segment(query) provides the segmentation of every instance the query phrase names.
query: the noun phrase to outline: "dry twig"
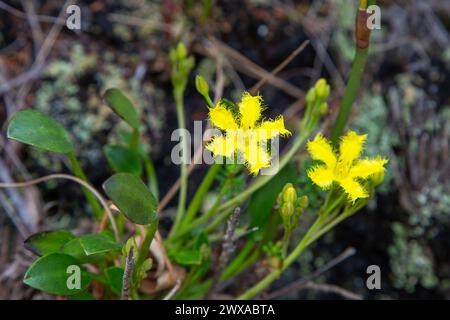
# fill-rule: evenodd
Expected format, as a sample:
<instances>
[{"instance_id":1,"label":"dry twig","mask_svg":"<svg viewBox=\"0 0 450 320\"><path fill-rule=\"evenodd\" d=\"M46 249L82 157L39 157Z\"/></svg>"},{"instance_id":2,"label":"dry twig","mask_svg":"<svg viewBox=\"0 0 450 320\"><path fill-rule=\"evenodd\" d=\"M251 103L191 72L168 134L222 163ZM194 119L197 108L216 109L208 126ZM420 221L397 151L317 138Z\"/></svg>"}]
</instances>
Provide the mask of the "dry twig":
<instances>
[{"instance_id":1,"label":"dry twig","mask_svg":"<svg viewBox=\"0 0 450 320\"><path fill-rule=\"evenodd\" d=\"M125 267L122 284L122 287L121 300L128 300L129 296L129 292L131 284L131 279L133 271L134 265L134 250L133 246L131 246L126 258L126 262Z\"/></svg>"}]
</instances>

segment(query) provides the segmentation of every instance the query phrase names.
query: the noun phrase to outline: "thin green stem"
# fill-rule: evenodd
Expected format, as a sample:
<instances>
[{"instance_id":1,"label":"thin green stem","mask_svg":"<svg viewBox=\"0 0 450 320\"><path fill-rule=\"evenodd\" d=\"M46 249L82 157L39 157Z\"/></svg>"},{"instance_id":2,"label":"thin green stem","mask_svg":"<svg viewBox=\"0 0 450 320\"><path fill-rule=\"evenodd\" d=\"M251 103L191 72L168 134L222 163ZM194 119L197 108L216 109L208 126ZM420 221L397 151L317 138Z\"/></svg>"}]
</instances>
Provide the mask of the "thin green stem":
<instances>
[{"instance_id":1,"label":"thin green stem","mask_svg":"<svg viewBox=\"0 0 450 320\"><path fill-rule=\"evenodd\" d=\"M213 217L217 210L223 197L228 190L232 182L232 177L235 175L230 175L225 182L222 187L213 205L205 214L194 220L190 223L185 225L185 227L180 227L179 231L172 235L171 239L177 239L191 231L200 225L208 220Z\"/></svg>"},{"instance_id":2,"label":"thin green stem","mask_svg":"<svg viewBox=\"0 0 450 320\"><path fill-rule=\"evenodd\" d=\"M137 277L144 262L148 255L149 249L152 241L158 228L159 220L157 220L145 227L144 235L144 238L138 251L135 264L134 271L135 271L134 275L134 279L137 279Z\"/></svg>"},{"instance_id":3,"label":"thin green stem","mask_svg":"<svg viewBox=\"0 0 450 320\"><path fill-rule=\"evenodd\" d=\"M363 200L356 206L350 207L335 219L323 227L323 219L319 216L297 246L285 260L281 269L273 271L254 286L242 294L236 299L243 300L252 298L267 287L280 276L281 273L289 267L308 246L338 224L362 208L367 202L367 200Z\"/></svg>"},{"instance_id":4,"label":"thin green stem","mask_svg":"<svg viewBox=\"0 0 450 320\"><path fill-rule=\"evenodd\" d=\"M150 190L157 200L158 198L159 200L159 193L158 182L154 165L152 161L149 157L143 155L142 157L144 164L145 169Z\"/></svg>"},{"instance_id":5,"label":"thin green stem","mask_svg":"<svg viewBox=\"0 0 450 320\"><path fill-rule=\"evenodd\" d=\"M337 118L335 123L332 129L331 140L334 146L336 146L348 120L349 114L352 106L357 96L368 55L368 48L363 49L357 48L347 86L342 100Z\"/></svg>"},{"instance_id":6,"label":"thin green stem","mask_svg":"<svg viewBox=\"0 0 450 320\"><path fill-rule=\"evenodd\" d=\"M198 211L200 207L205 194L210 188L214 181L214 180L221 168L221 164L216 164L211 165L196 192L192 200L189 205L181 226L182 229L190 223L195 216Z\"/></svg>"},{"instance_id":7,"label":"thin green stem","mask_svg":"<svg viewBox=\"0 0 450 320\"><path fill-rule=\"evenodd\" d=\"M282 255L283 259L286 257L287 252L289 244L291 232L285 229L283 237Z\"/></svg>"},{"instance_id":8,"label":"thin green stem","mask_svg":"<svg viewBox=\"0 0 450 320\"><path fill-rule=\"evenodd\" d=\"M235 275L240 268L241 265L246 261L247 261L248 256L252 251L254 248L254 244L253 240L250 240L246 242L244 246L236 257L226 268L221 276L221 281L227 280L228 279Z\"/></svg>"},{"instance_id":9,"label":"thin green stem","mask_svg":"<svg viewBox=\"0 0 450 320\"><path fill-rule=\"evenodd\" d=\"M289 267L303 251L308 245L308 240L311 234L316 230L320 223L320 217L316 219L314 224L310 227L308 231L297 246L292 252L284 261L282 268L273 271L264 278L254 286L236 298L239 300L246 300L252 298L271 284L275 280L281 275L281 273Z\"/></svg>"},{"instance_id":10,"label":"thin green stem","mask_svg":"<svg viewBox=\"0 0 450 320\"><path fill-rule=\"evenodd\" d=\"M184 110L183 95L183 91L175 89L174 94L176 105L178 124L178 129L180 129L181 149L182 158L180 180L180 188L178 206L175 221L170 233L172 234L176 232L180 225L182 220L185 209L186 203L187 194L188 164L188 151L187 138L185 132L185 123Z\"/></svg>"},{"instance_id":11,"label":"thin green stem","mask_svg":"<svg viewBox=\"0 0 450 320\"><path fill-rule=\"evenodd\" d=\"M103 217L103 213L102 209L100 205L93 194L87 189L83 187L82 188L83 192L93 211L94 216L98 219L100 219ZM79 163L74 153L70 151L70 153L66 154L71 164L74 175L80 179L88 183L90 183L90 182L87 177Z\"/></svg>"},{"instance_id":12,"label":"thin green stem","mask_svg":"<svg viewBox=\"0 0 450 320\"><path fill-rule=\"evenodd\" d=\"M208 233L209 233L222 224L233 212L235 208L236 207L231 207L226 209L218 215L217 214L217 218L210 224L205 228L205 232Z\"/></svg>"},{"instance_id":13,"label":"thin green stem","mask_svg":"<svg viewBox=\"0 0 450 320\"><path fill-rule=\"evenodd\" d=\"M133 129L130 141L130 149L132 152L136 152L138 151L139 143L139 139L140 133L139 135L139 130L138 130L134 128Z\"/></svg>"}]
</instances>

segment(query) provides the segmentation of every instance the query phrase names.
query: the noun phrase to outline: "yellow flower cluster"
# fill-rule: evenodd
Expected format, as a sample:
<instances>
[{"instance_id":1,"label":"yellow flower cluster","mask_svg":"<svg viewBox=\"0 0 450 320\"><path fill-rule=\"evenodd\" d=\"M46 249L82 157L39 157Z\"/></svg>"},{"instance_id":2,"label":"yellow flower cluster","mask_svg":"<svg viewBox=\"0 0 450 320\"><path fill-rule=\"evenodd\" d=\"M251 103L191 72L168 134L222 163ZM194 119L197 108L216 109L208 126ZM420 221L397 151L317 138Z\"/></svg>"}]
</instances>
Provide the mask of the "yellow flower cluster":
<instances>
[{"instance_id":1,"label":"yellow flower cluster","mask_svg":"<svg viewBox=\"0 0 450 320\"><path fill-rule=\"evenodd\" d=\"M329 141L319 134L313 140L309 142L307 147L312 159L321 161L323 164L318 165L309 170L307 174L312 181L320 187L327 190L334 182L341 186L348 195L351 201L354 202L359 198L367 198L369 195L360 182L374 175L385 172L384 166L389 160L379 157L372 159L358 159L362 152L367 135L358 135L351 130L347 135L342 138L339 148L339 158L335 153Z\"/></svg>"},{"instance_id":2,"label":"yellow flower cluster","mask_svg":"<svg viewBox=\"0 0 450 320\"><path fill-rule=\"evenodd\" d=\"M242 156L250 172L255 175L263 168L270 167L271 159L266 147L267 141L280 135L285 137L291 133L285 128L283 116L279 116L274 120L261 120L263 108L261 96L253 96L245 91L238 105L238 114L236 115L222 103L218 103L215 107L209 109L209 117L213 126L226 132L224 136L215 136L206 148L212 152L214 156L223 156L229 158L237 154Z\"/></svg>"}]
</instances>

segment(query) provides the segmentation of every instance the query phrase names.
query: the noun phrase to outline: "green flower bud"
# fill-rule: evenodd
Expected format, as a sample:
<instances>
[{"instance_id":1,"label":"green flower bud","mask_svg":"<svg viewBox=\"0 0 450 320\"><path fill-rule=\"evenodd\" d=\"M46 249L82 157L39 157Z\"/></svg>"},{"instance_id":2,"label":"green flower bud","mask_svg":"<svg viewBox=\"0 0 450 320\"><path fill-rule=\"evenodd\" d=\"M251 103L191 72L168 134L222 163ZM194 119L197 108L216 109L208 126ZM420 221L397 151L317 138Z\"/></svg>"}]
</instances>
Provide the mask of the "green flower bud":
<instances>
[{"instance_id":1,"label":"green flower bud","mask_svg":"<svg viewBox=\"0 0 450 320\"><path fill-rule=\"evenodd\" d=\"M175 49L171 49L169 53L169 56L170 60L172 63L173 65L177 60L177 53Z\"/></svg>"},{"instance_id":2,"label":"green flower bud","mask_svg":"<svg viewBox=\"0 0 450 320\"><path fill-rule=\"evenodd\" d=\"M305 195L298 198L297 203L296 203L298 207L303 208L303 209L308 207L309 203L309 200L307 196Z\"/></svg>"},{"instance_id":3,"label":"green flower bud","mask_svg":"<svg viewBox=\"0 0 450 320\"><path fill-rule=\"evenodd\" d=\"M179 42L176 49L178 59L180 60L184 59L187 55L187 50L185 44L183 42Z\"/></svg>"},{"instance_id":4,"label":"green flower bud","mask_svg":"<svg viewBox=\"0 0 450 320\"><path fill-rule=\"evenodd\" d=\"M209 90L209 86L203 76L199 75L197 75L195 79L196 90L203 96L208 96Z\"/></svg>"},{"instance_id":5,"label":"green flower bud","mask_svg":"<svg viewBox=\"0 0 450 320\"><path fill-rule=\"evenodd\" d=\"M283 200L284 202L288 202L294 204L297 199L297 194L295 188L291 185L284 190L283 195Z\"/></svg>"},{"instance_id":6,"label":"green flower bud","mask_svg":"<svg viewBox=\"0 0 450 320\"><path fill-rule=\"evenodd\" d=\"M306 102L308 105L313 103L315 102L316 94L315 89L314 87L309 89L305 97Z\"/></svg>"},{"instance_id":7,"label":"green flower bud","mask_svg":"<svg viewBox=\"0 0 450 320\"><path fill-rule=\"evenodd\" d=\"M322 102L318 108L318 112L321 116L327 113L328 109L328 104L327 102L323 102L323 104Z\"/></svg>"},{"instance_id":8,"label":"green flower bud","mask_svg":"<svg viewBox=\"0 0 450 320\"><path fill-rule=\"evenodd\" d=\"M374 186L374 187L380 185L384 180L385 173L383 172L375 174L374 174L370 176L370 180L371 180Z\"/></svg>"},{"instance_id":9,"label":"green flower bud","mask_svg":"<svg viewBox=\"0 0 450 320\"><path fill-rule=\"evenodd\" d=\"M289 202L285 202L282 206L280 212L283 217L283 218L287 218L291 217L294 213L294 207L293 203Z\"/></svg>"},{"instance_id":10,"label":"green flower bud","mask_svg":"<svg viewBox=\"0 0 450 320\"><path fill-rule=\"evenodd\" d=\"M330 93L330 87L327 83L325 79L321 78L316 82L315 87L317 98L321 99L323 101L327 99Z\"/></svg>"}]
</instances>

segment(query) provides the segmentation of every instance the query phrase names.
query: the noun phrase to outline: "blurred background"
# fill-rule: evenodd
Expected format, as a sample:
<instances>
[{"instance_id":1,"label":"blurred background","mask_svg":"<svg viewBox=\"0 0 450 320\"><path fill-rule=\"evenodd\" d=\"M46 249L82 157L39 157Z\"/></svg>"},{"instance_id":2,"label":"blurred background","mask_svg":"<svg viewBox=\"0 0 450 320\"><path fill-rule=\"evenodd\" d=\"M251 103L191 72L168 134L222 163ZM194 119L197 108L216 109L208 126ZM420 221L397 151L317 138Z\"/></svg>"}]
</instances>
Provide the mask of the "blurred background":
<instances>
[{"instance_id":1,"label":"blurred background","mask_svg":"<svg viewBox=\"0 0 450 320\"><path fill-rule=\"evenodd\" d=\"M0 3L0 182L22 181L57 172L68 172L69 164L61 157L8 141L5 132L8 119L20 109L32 107L54 117L71 133L86 172L97 189L111 174L101 148L115 136L111 134L119 121L103 103L101 95L108 87L122 88L141 110L146 126L145 136L157 171L161 196L166 193L178 177L179 169L170 161L170 135L176 127L175 107L171 91L169 50L181 39L196 60L185 98L188 129L193 130L193 121L207 119L207 109L200 95L195 91L194 76L201 73L208 81L216 96L236 99L271 71L307 40L308 44L276 77L258 90L268 106L267 117L285 112L288 126L294 127L303 114L304 94L320 77L326 78L332 86L330 109L324 123L324 133L329 132L342 96L354 53L353 34L356 0L279 1L275 0L183 0L133 0L75 1L81 10L81 30L69 30L66 26L65 0L7 0ZM349 128L368 135L367 155L381 154L390 158L388 173L377 195L363 211L345 222L310 248L274 285L274 290L310 273L344 252L355 252L351 256L321 275L317 282L333 284L365 299L449 299L450 293L450 1L434 0L377 1L381 8L381 29L373 32L369 58L359 97L352 110ZM23 240L33 232L66 227L80 233L93 228L81 190L75 184L57 181L23 189L0 189L0 299L36 299L49 297L22 284L22 276L34 257L23 246ZM334 293L321 288L306 287L282 296L291 299L340 298ZM381 290L368 290L366 286L366 267L377 264L381 270ZM190 180L190 197L204 172L207 165L197 166ZM301 184L305 177L300 175L297 182ZM176 198L167 210L173 210Z\"/></svg>"}]
</instances>

